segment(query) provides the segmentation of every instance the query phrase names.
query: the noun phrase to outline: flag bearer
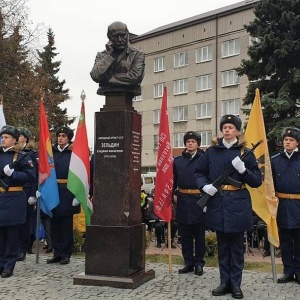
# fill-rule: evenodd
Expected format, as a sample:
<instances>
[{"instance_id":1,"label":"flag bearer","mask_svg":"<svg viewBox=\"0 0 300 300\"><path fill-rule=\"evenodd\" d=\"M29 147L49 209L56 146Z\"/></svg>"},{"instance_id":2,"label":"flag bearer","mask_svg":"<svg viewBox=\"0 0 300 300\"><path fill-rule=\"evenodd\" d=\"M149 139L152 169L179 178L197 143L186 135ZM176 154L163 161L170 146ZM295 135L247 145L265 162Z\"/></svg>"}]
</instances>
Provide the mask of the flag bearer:
<instances>
[{"instance_id":1,"label":"flag bearer","mask_svg":"<svg viewBox=\"0 0 300 300\"><path fill-rule=\"evenodd\" d=\"M69 127L63 126L56 131L57 142L53 146L53 151L54 161L58 185L59 195L60 201L59 205L52 210L53 216L51 223L51 234L54 256L46 261L48 264L55 263L59 263L62 265L69 264L71 255L73 250L73 214L78 214L80 211L80 207L79 202L67 188L67 181L72 150L72 144L73 132Z\"/></svg>"},{"instance_id":2,"label":"flag bearer","mask_svg":"<svg viewBox=\"0 0 300 300\"><path fill-rule=\"evenodd\" d=\"M18 261L22 261L26 259L26 255L27 251L31 254L33 253L32 249L32 245L34 241L33 233L34 227L34 215L35 205L37 201L36 198L36 193L38 186L37 179L38 175L36 173L36 178L34 182L30 183L26 183L24 186L24 191L26 195L27 203L26 218L26 222L20 226L20 244L19 248ZM17 127L20 132L18 143L23 151L27 153L30 157L35 167L37 173L37 161L38 157L37 152L35 149L34 142L30 141L31 133L27 128L23 127Z\"/></svg>"},{"instance_id":3,"label":"flag bearer","mask_svg":"<svg viewBox=\"0 0 300 300\"><path fill-rule=\"evenodd\" d=\"M13 275L13 273L18 255L19 245L19 233L20 225L25 223L26 217L26 205L27 201L25 193L23 190L23 185L34 181L36 177L36 172L31 157L25 153L20 151L20 147L16 144L20 135L19 129L7 125L2 127L0 134L1 138L0 159L0 273L2 278L7 278Z\"/></svg>"},{"instance_id":4,"label":"flag bearer","mask_svg":"<svg viewBox=\"0 0 300 300\"><path fill-rule=\"evenodd\" d=\"M206 219L206 228L216 231L218 247L218 255L221 284L212 291L212 295L217 296L224 295L231 292L233 298L242 299L243 295L241 288L242 272L244 265L244 232L249 231L252 227L252 209L250 195L244 184L247 184L253 188L261 186L262 178L255 156L250 152L243 162L239 157L243 152L249 150L244 147L244 143L240 137L240 131L242 123L240 118L234 115L224 115L220 121L220 127L223 137L214 139L212 146L207 149L196 167L195 172L197 185L202 191L211 196L207 204ZM235 180L235 185L225 180L219 191L211 183L220 176L228 166L233 166L236 170L231 177Z\"/></svg>"},{"instance_id":5,"label":"flag bearer","mask_svg":"<svg viewBox=\"0 0 300 300\"><path fill-rule=\"evenodd\" d=\"M204 259L205 249L205 216L202 209L196 204L200 196L200 192L197 187L194 174L194 170L203 153L203 151L199 148L201 143L201 136L196 132L192 131L188 131L184 136L185 149L182 154L174 159L174 168L173 166L174 177L174 197L173 201L177 204L176 214L176 218L178 222L178 227L181 238L182 250L185 266L179 270L179 274L182 274L192 272L199 276L203 275L203 268L205 263Z\"/></svg>"},{"instance_id":6,"label":"flag bearer","mask_svg":"<svg viewBox=\"0 0 300 300\"><path fill-rule=\"evenodd\" d=\"M282 133L283 149L273 156L271 159L276 195L279 199L279 203L277 215L277 222L279 230L280 244L283 265L284 267L282 277L278 279L278 283L286 283L295 280L300 285L300 177L300 155L299 151L300 135L300 129L288 127L284 129Z\"/></svg>"}]
</instances>

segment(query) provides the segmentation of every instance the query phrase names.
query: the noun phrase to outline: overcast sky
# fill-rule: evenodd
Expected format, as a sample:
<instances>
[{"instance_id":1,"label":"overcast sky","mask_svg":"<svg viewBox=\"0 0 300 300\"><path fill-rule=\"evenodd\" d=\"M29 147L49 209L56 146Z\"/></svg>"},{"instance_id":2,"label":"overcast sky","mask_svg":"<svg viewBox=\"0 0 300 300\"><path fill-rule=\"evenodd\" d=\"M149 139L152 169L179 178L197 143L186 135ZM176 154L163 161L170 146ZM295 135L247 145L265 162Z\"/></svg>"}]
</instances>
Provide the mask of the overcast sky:
<instances>
[{"instance_id":1,"label":"overcast sky","mask_svg":"<svg viewBox=\"0 0 300 300\"><path fill-rule=\"evenodd\" d=\"M143 1L131 0L125 1L117 0L113 1L89 0L27 0L30 11L30 18L34 24L43 23L46 28L52 28L55 35L55 45L59 54L56 59L61 60L59 76L60 80L65 79L66 83L65 88L69 88L71 100L65 102L69 115L79 117L81 102L80 96L83 89L86 95L85 105L86 109L86 121L90 146L93 146L94 126L94 112L100 110L104 103L104 97L96 95L97 85L91 78L89 74L93 66L96 53L105 49L107 29L108 25L115 21L121 21L126 24L130 32L139 35L161 26L235 3L242 2L238 0L211 0L207 1L193 0L187 0L187 2L177 2L173 0L157 0ZM72 127L77 128L77 120ZM43 45L48 41L44 38Z\"/></svg>"}]
</instances>

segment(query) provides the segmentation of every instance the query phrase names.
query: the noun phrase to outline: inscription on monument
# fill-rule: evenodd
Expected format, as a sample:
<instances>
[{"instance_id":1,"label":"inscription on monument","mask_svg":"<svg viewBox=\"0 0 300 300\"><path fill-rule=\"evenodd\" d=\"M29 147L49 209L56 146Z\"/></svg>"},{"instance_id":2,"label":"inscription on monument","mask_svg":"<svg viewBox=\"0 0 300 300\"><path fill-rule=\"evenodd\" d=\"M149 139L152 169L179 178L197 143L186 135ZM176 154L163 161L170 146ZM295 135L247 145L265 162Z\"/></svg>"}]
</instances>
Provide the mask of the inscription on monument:
<instances>
[{"instance_id":1,"label":"inscription on monument","mask_svg":"<svg viewBox=\"0 0 300 300\"><path fill-rule=\"evenodd\" d=\"M136 131L132 131L132 163L133 169L134 171L138 171L140 170L141 154L141 133Z\"/></svg>"},{"instance_id":2,"label":"inscription on monument","mask_svg":"<svg viewBox=\"0 0 300 300\"><path fill-rule=\"evenodd\" d=\"M97 139L101 141L97 145L101 148L96 150L98 154L102 154L104 159L116 159L118 155L119 154L124 152L124 137L122 136L102 136Z\"/></svg>"}]
</instances>

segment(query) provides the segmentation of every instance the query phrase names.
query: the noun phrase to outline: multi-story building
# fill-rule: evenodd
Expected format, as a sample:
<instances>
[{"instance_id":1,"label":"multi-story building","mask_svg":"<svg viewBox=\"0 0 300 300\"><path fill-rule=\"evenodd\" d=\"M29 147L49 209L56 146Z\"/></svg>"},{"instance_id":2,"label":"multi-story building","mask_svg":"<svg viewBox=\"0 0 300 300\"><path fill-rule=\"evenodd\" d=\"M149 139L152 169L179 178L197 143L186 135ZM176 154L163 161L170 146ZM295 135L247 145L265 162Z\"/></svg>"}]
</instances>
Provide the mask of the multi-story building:
<instances>
[{"instance_id":1,"label":"multi-story building","mask_svg":"<svg viewBox=\"0 0 300 300\"><path fill-rule=\"evenodd\" d=\"M157 152L161 102L163 94L163 87L167 86L168 102L168 108L171 140L174 155L181 153L183 146L183 136L186 131L193 130L199 132L202 137L202 148L210 145L212 137L219 135L219 120L222 115L228 113L238 115L245 121L245 117L241 112L243 98L245 97L248 81L246 76L239 77L234 68L240 66L241 60L247 58L247 51L251 38L243 26L254 19L253 6L257 0L248 0L157 28L149 32L135 37L131 41L134 46L140 49L146 54L145 64L145 75L142 85L142 95L134 99L134 106L137 111L142 114L142 171L155 171Z\"/></svg>"}]
</instances>

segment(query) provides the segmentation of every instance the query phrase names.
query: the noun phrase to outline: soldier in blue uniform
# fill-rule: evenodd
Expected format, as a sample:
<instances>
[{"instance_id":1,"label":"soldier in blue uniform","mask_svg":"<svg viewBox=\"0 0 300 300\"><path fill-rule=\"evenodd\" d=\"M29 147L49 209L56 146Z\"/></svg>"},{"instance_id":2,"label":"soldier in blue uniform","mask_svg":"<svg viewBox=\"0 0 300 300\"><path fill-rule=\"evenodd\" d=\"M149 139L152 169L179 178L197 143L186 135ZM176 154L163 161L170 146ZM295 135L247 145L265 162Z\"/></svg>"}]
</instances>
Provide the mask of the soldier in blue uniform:
<instances>
[{"instance_id":1,"label":"soldier in blue uniform","mask_svg":"<svg viewBox=\"0 0 300 300\"><path fill-rule=\"evenodd\" d=\"M200 196L200 192L196 184L194 173L195 168L203 153L203 151L199 148L201 143L201 137L197 132L189 131L184 136L184 143L186 147L181 156L175 157L173 167L174 173L174 196L173 200L177 206L176 213L176 218L178 222L178 227L181 238L182 250L185 266L179 270L179 274L182 274L190 272L195 272L195 274L200 276L203 275L203 268L205 263L204 259L205 249L205 216L202 209L196 204Z\"/></svg>"},{"instance_id":2,"label":"soldier in blue uniform","mask_svg":"<svg viewBox=\"0 0 300 300\"><path fill-rule=\"evenodd\" d=\"M32 245L34 241L33 233L34 227L34 214L36 201L36 192L38 188L38 183L37 179L39 174L36 174L36 180L31 183L26 183L23 187L27 199L26 222L20 226L20 240L19 253L17 261L22 261L26 259L26 253L33 253L32 249ZM33 163L37 173L37 161L38 157L37 152L35 149L34 143L30 141L31 132L27 128L21 127L17 127L20 132L20 136L18 142L22 150L30 156Z\"/></svg>"},{"instance_id":3,"label":"soldier in blue uniform","mask_svg":"<svg viewBox=\"0 0 300 300\"><path fill-rule=\"evenodd\" d=\"M284 267L282 277L278 279L278 283L286 283L295 280L300 285L300 178L300 155L299 151L300 135L300 129L288 127L283 130L282 134L283 144L283 148L271 158L272 169L276 194L279 199L279 203L277 215L277 222L279 230L280 244L283 265Z\"/></svg>"},{"instance_id":4,"label":"soldier in blue uniform","mask_svg":"<svg viewBox=\"0 0 300 300\"><path fill-rule=\"evenodd\" d=\"M206 224L209 229L216 231L218 247L218 257L221 283L217 288L212 291L212 295L217 296L224 295L231 292L233 297L239 299L243 298L243 294L241 289L242 273L244 265L244 232L249 231L252 227L252 209L250 195L245 186L246 183L253 188L261 186L262 178L255 156L250 152L243 162L239 156L245 151L249 151L240 137L240 131L242 123L240 118L234 115L224 115L220 121L220 127L223 137L213 139L213 145L206 150L203 156L199 161L195 171L197 187L212 197L208 200L206 215ZM231 176L235 183L224 182L219 191L211 184L215 179L219 177L226 168L232 165L237 171Z\"/></svg>"},{"instance_id":5,"label":"soldier in blue uniform","mask_svg":"<svg viewBox=\"0 0 300 300\"><path fill-rule=\"evenodd\" d=\"M6 125L2 127L0 134L1 138L0 159L0 273L2 278L7 278L13 275L13 273L18 255L19 245L19 233L20 225L25 223L26 219L26 205L27 201L26 196L23 190L23 185L34 181L36 177L36 171L30 156L25 153L20 151L20 147L16 144L20 134L19 130L15 127Z\"/></svg>"},{"instance_id":6,"label":"soldier in blue uniform","mask_svg":"<svg viewBox=\"0 0 300 300\"><path fill-rule=\"evenodd\" d=\"M56 131L57 143L53 145L53 151L54 161L58 185L59 195L60 201L59 205L52 210L53 216L51 223L51 233L54 256L46 261L48 264L52 263L69 264L71 255L73 250L73 214L78 214L80 211L80 203L68 189L67 186L67 181L72 150L72 144L73 132L69 127L63 126Z\"/></svg>"}]
</instances>

